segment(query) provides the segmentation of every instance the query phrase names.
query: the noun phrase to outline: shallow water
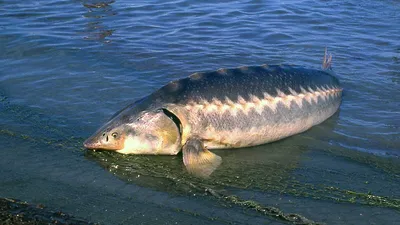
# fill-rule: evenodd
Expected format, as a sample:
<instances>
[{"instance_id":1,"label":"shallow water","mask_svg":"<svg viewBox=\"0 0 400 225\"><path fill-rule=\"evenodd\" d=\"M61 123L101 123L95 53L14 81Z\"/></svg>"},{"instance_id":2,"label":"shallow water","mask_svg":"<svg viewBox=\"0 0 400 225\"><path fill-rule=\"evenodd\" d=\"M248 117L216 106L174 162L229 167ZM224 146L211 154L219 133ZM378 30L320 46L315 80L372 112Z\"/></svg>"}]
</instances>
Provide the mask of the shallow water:
<instances>
[{"instance_id":1,"label":"shallow water","mask_svg":"<svg viewBox=\"0 0 400 225\"><path fill-rule=\"evenodd\" d=\"M298 0L261 2L256 1L209 3L205 1L182 0L166 3L162 1L16 1L0 1L0 196L25 200L36 204L40 203L89 220L106 224L147 223L232 223L236 224L261 223L283 224L287 219L274 216L273 206L286 215L296 213L312 221L331 224L400 224L400 57L400 3L396 1L304 1ZM223 158L223 163L210 179L204 180L190 177L183 169L181 156L125 156L104 152L85 152L81 142L118 110L135 100L152 92L171 80L184 77L194 72L244 65L279 64L288 63L320 68L325 46L333 55L333 68L345 89L341 110L326 122L302 134L271 144L245 149L215 152ZM268 213L256 211L262 206Z\"/></svg>"}]
</instances>

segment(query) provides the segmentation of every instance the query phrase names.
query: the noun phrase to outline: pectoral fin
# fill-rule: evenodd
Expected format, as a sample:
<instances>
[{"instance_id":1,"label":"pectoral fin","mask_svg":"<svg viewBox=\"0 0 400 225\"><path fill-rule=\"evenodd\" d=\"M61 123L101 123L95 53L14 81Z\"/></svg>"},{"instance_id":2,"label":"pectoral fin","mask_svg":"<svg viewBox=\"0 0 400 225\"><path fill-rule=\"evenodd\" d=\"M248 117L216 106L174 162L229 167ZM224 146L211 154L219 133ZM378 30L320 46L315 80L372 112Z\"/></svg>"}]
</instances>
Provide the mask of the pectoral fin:
<instances>
[{"instance_id":1,"label":"pectoral fin","mask_svg":"<svg viewBox=\"0 0 400 225\"><path fill-rule=\"evenodd\" d=\"M183 152L183 161L185 166L189 173L193 174L193 175L205 178L210 176L213 172L220 165L222 161L221 157L211 152L205 148L203 143L200 139L192 138L187 140L186 144L183 147L182 154Z\"/></svg>"}]
</instances>

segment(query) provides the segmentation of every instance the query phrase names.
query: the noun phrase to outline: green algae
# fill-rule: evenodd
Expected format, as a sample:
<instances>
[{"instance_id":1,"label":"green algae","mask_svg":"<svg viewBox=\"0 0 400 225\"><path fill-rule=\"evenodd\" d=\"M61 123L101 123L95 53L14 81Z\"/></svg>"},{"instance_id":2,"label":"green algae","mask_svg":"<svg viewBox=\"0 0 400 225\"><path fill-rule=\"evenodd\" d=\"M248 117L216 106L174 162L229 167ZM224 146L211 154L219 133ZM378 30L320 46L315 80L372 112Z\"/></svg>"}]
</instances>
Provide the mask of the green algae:
<instances>
[{"instance_id":1,"label":"green algae","mask_svg":"<svg viewBox=\"0 0 400 225\"><path fill-rule=\"evenodd\" d=\"M260 213L265 215L283 220L295 224L308 224L312 225L323 224L308 219L305 217L301 215L293 213L285 213L279 209L275 207L268 206L264 206L258 203L258 202L247 200L243 200L236 196L232 195L228 196L224 196L224 200L228 202L242 207L254 210Z\"/></svg>"},{"instance_id":2,"label":"green algae","mask_svg":"<svg viewBox=\"0 0 400 225\"><path fill-rule=\"evenodd\" d=\"M250 165L243 162L225 163L210 178L206 180L194 177L186 172L181 161L181 155L173 156L145 156L125 155L104 151L84 151L85 157L96 162L122 180L158 190L180 195L193 194L211 196L226 203L252 210L267 216L297 224L319 224L300 215L292 213L286 213L277 208L263 205L253 200L243 200L226 190L230 188L257 190L300 197L304 197L319 200L327 200L335 202L369 205L396 209L400 210L400 200L384 196L373 195L372 193L362 193L351 190L345 190L338 187L310 184L298 181L290 177L290 172L296 169L298 156L291 151L290 155L294 156L291 160L285 157L285 163L273 159L270 164L255 163ZM2 129L0 134L18 138L22 140L44 144L63 149L81 145L83 138L70 137L62 142L44 138L38 139L33 137L8 130ZM224 160L228 161L230 156L225 154ZM299 155L306 150L300 150Z\"/></svg>"},{"instance_id":3,"label":"green algae","mask_svg":"<svg viewBox=\"0 0 400 225\"><path fill-rule=\"evenodd\" d=\"M353 161L384 171L391 176L398 178L400 178L400 168L399 159L393 158L378 157L374 155L360 152L350 151L345 151L342 149L331 147L324 150L330 153L331 154L348 160Z\"/></svg>"},{"instance_id":4,"label":"green algae","mask_svg":"<svg viewBox=\"0 0 400 225\"><path fill-rule=\"evenodd\" d=\"M98 224L76 218L61 212L55 212L48 210L45 206L41 205L32 205L22 201L14 199L4 198L0 198L0 223L3 225L10 225L14 224L23 225L28 225L51 224L64 224L87 225L93 225Z\"/></svg>"},{"instance_id":5,"label":"green algae","mask_svg":"<svg viewBox=\"0 0 400 225\"><path fill-rule=\"evenodd\" d=\"M223 165L208 179L202 179L194 177L187 173L183 165L181 155L173 156L145 156L125 155L104 151L97 152L84 150L82 146L83 138L71 136L68 131L51 125L44 115L38 114L23 107L9 104L8 99L0 96L1 113L12 116L15 120L31 124L32 134L3 127L0 131L0 135L8 136L33 143L48 145L55 149L83 152L84 157L95 162L122 180L158 190L180 195L186 195L191 194L209 196L217 200L228 207L234 206L254 211L269 217L297 224L319 224L298 214L284 212L278 208L270 206L265 206L255 200L242 199L231 192L232 188L243 190L254 190L263 192L307 198L317 200L327 200L333 202L365 205L396 209L400 210L400 200L389 196L381 196L338 187L319 184L312 184L300 181L291 174L299 167L299 161L309 149L301 145L293 146L280 142L270 144L267 149L262 146L250 149L241 149L230 151L216 151L223 159ZM347 151L331 148L327 148L323 150L336 156L345 158L350 161L361 163L383 171L389 176L397 178L399 174L400 168L396 162L391 160L357 152ZM250 158L246 151L253 151ZM264 151L269 151L266 155Z\"/></svg>"},{"instance_id":6,"label":"green algae","mask_svg":"<svg viewBox=\"0 0 400 225\"><path fill-rule=\"evenodd\" d=\"M277 211L272 207L264 206L256 201L243 200L238 197L231 194L228 189L233 188L264 191L270 193L275 193L278 195L285 195L308 198L316 200L327 200L332 202L357 204L390 208L400 210L400 200L392 197L375 195L371 193L364 193L351 190L347 190L332 186L310 184L298 181L290 176L290 171L296 168L296 163L283 164L259 165L250 166L243 171L243 165L239 163L235 163L228 168L229 173L217 171L211 178L205 180L192 177L186 173L181 163L180 157L163 157L145 156L129 156L117 154L110 152L92 152L88 151L85 156L92 160L96 160L102 166L121 179L126 181L160 190L178 194L192 193L208 195L209 194L218 199L241 207L254 210L268 216L292 222L299 220L301 224L318 224L299 215ZM235 166L242 169L241 174L234 170ZM265 171L271 171L267 174ZM263 171L262 177L260 172Z\"/></svg>"},{"instance_id":7,"label":"green algae","mask_svg":"<svg viewBox=\"0 0 400 225\"><path fill-rule=\"evenodd\" d=\"M131 156L116 154L109 152L87 152L86 157L96 161L105 168L123 180L140 184L144 180L144 185L150 185L154 182L153 188L160 188L157 181L151 181L151 179L164 179L169 180L170 185L161 186L162 189L166 189L180 193L185 191L185 187L194 185L202 188L196 188L199 190L209 189L222 190L228 188L251 189L272 192L321 200L328 200L336 202L342 202L400 209L400 200L392 197L375 195L371 193L364 193L352 190L348 190L337 187L320 184L312 184L301 182L290 176L290 172L295 169L297 164L293 161L292 163L261 164L247 165L236 162L226 165L222 165L220 169L208 179L204 180L193 177L186 173L182 165L180 156L177 157ZM169 182L162 181L164 184Z\"/></svg>"}]
</instances>

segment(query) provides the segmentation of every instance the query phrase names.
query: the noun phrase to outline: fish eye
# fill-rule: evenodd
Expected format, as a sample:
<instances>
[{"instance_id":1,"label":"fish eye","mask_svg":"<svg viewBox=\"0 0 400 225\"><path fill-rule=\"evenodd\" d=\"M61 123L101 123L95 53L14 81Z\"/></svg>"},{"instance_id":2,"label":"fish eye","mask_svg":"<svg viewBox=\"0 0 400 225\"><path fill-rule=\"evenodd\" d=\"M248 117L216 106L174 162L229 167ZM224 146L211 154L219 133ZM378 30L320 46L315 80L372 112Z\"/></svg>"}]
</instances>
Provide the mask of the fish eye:
<instances>
[{"instance_id":1,"label":"fish eye","mask_svg":"<svg viewBox=\"0 0 400 225\"><path fill-rule=\"evenodd\" d=\"M119 137L118 136L118 133L114 132L113 134L112 132L112 137L115 138Z\"/></svg>"}]
</instances>

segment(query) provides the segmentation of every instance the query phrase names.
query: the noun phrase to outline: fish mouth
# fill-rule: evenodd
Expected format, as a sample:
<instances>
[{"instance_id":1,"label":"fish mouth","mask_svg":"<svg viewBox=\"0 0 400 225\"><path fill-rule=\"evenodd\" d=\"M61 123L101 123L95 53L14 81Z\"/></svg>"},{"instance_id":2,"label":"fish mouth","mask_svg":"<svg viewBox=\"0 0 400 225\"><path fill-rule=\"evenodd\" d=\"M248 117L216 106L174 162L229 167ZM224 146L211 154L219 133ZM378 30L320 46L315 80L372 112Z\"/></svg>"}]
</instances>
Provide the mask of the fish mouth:
<instances>
[{"instance_id":1,"label":"fish mouth","mask_svg":"<svg viewBox=\"0 0 400 225\"><path fill-rule=\"evenodd\" d=\"M123 148L123 143L121 142L116 143L112 144L105 144L100 141L94 140L91 138L90 138L85 141L84 141L83 145L86 149L93 150L109 150L113 151L120 150Z\"/></svg>"},{"instance_id":2,"label":"fish mouth","mask_svg":"<svg viewBox=\"0 0 400 225\"><path fill-rule=\"evenodd\" d=\"M100 149L100 144L99 142L95 142L89 139L88 139L86 140L85 140L83 144L86 149L94 150L96 149Z\"/></svg>"}]
</instances>

